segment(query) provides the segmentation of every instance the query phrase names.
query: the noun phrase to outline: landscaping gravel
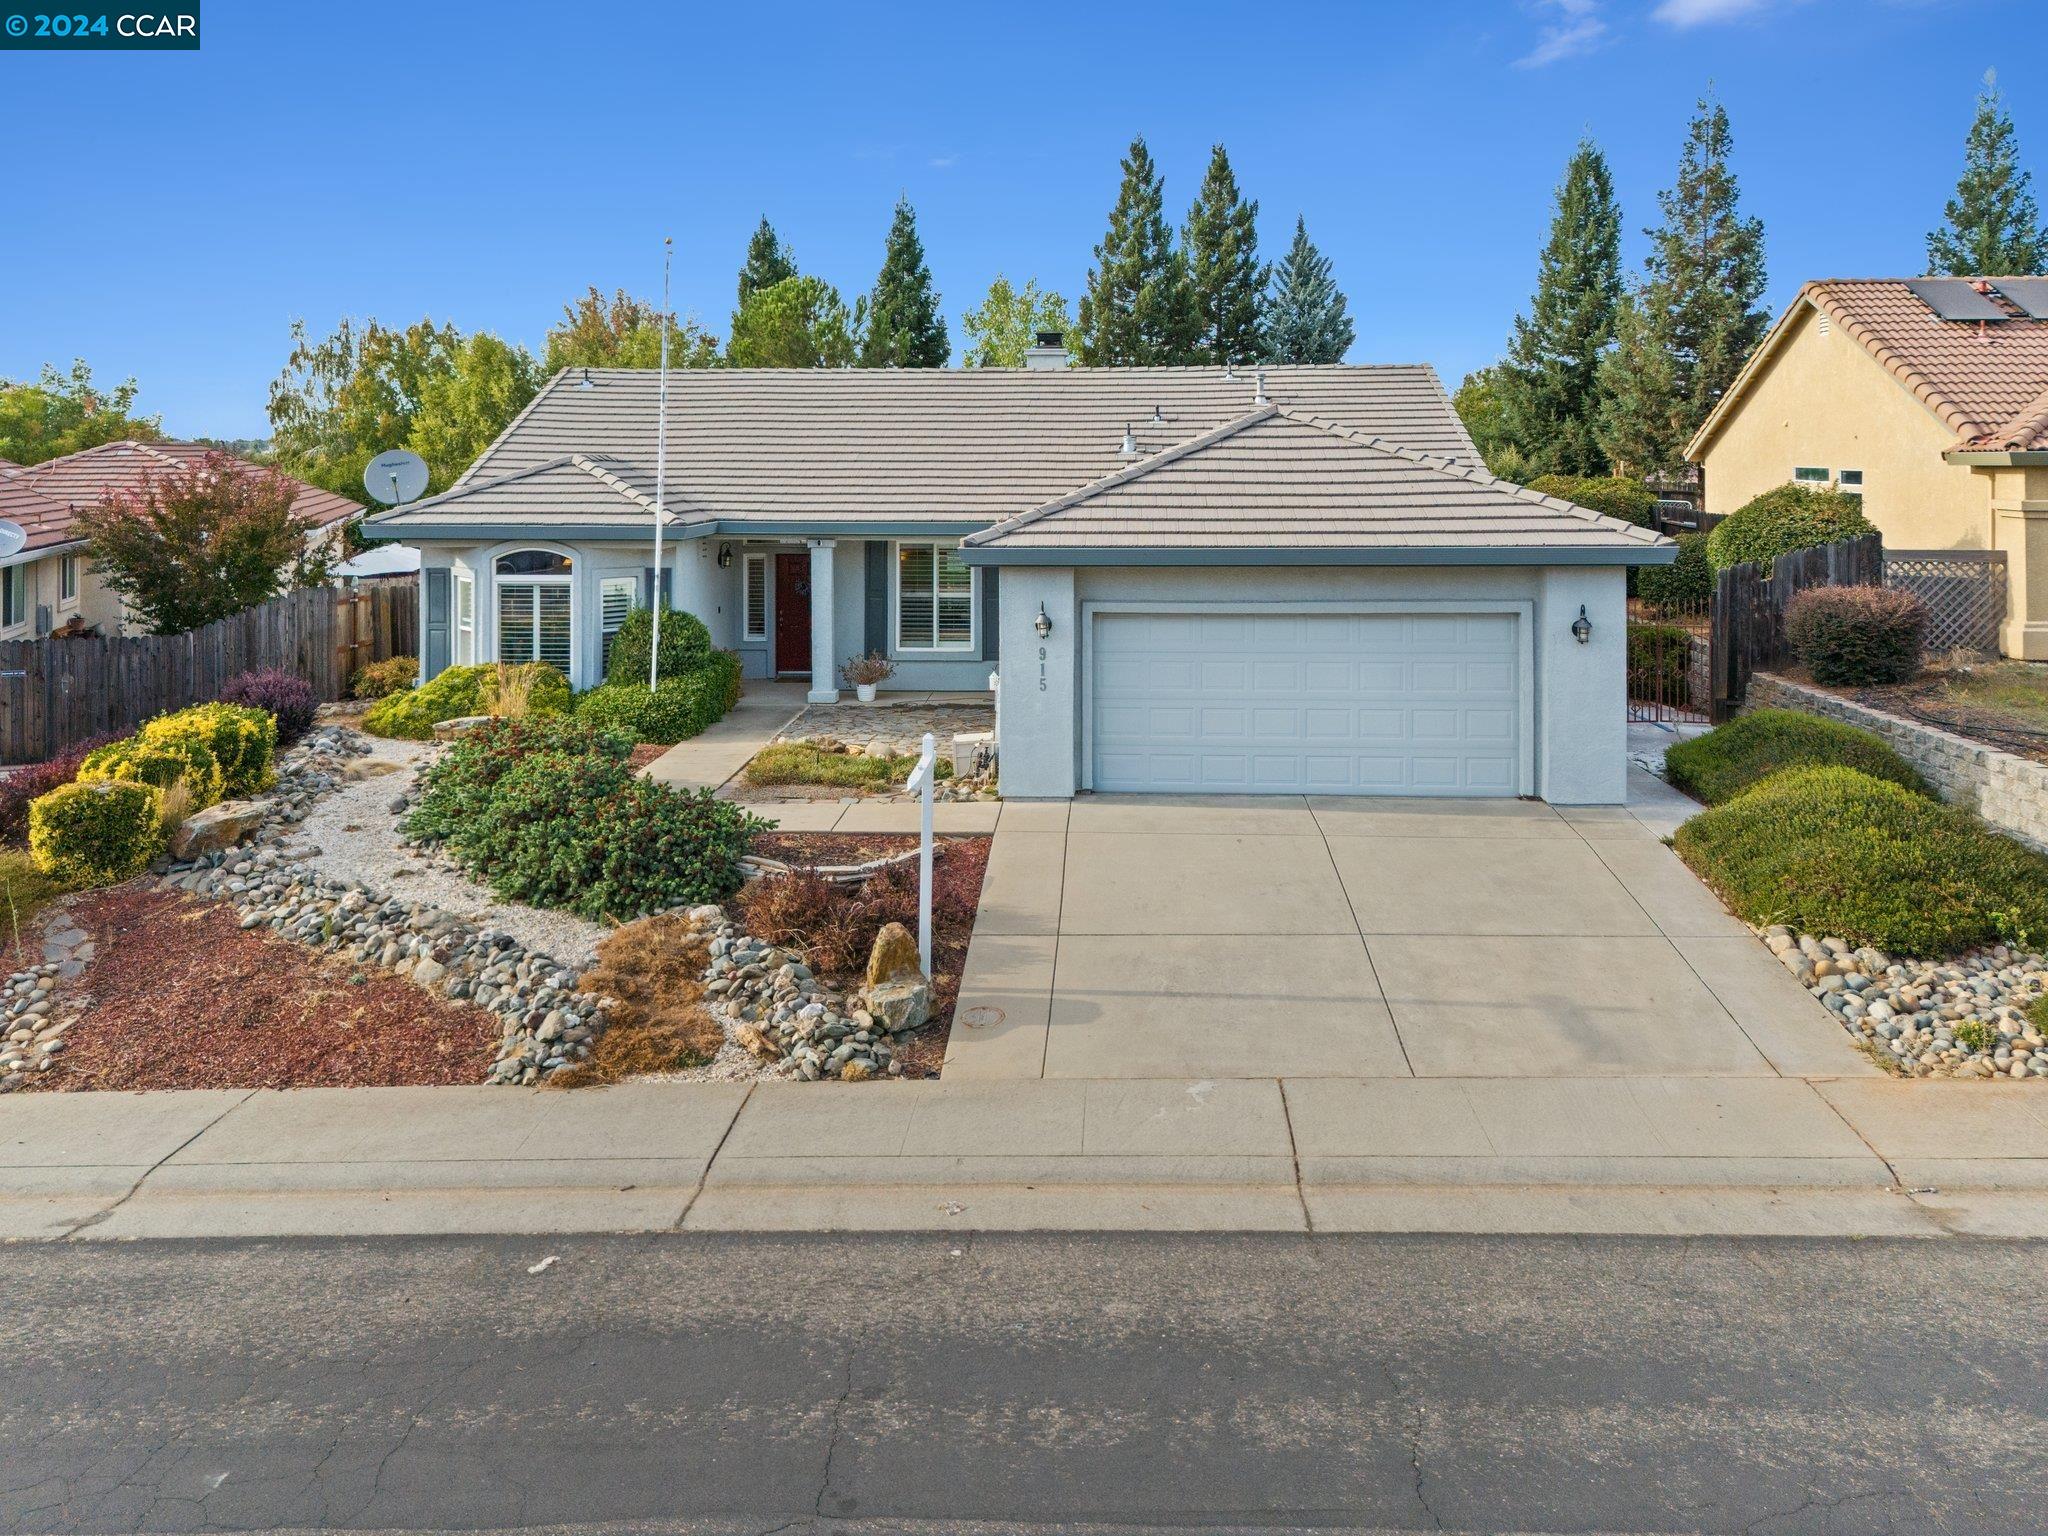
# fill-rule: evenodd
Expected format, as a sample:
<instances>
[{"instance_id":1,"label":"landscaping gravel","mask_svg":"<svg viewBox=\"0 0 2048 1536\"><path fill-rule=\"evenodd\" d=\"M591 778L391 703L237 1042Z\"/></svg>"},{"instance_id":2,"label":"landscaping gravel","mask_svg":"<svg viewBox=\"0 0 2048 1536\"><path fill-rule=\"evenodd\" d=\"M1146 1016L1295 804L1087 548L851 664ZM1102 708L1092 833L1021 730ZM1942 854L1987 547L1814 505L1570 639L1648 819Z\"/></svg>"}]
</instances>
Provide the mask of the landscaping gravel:
<instances>
[{"instance_id":1,"label":"landscaping gravel","mask_svg":"<svg viewBox=\"0 0 2048 1536\"><path fill-rule=\"evenodd\" d=\"M1764 941L1791 973L1881 1062L1903 1075L1971 1078L2048 1079L2048 1040L2025 1016L2029 1005L2048 991L2048 957L2001 944L1947 961L1897 960L1873 948L1853 948L1837 938L1818 938L1775 925L1763 931Z\"/></svg>"},{"instance_id":2,"label":"landscaping gravel","mask_svg":"<svg viewBox=\"0 0 2048 1536\"><path fill-rule=\"evenodd\" d=\"M511 935L523 946L550 954L580 970L591 963L596 946L610 930L572 914L501 902L446 857L406 845L396 827L415 788L415 777L441 750L437 744L374 738L349 732L366 750L349 778L311 804L295 832L280 845L283 853L329 877L401 894L409 901L429 903L475 924Z\"/></svg>"}]
</instances>

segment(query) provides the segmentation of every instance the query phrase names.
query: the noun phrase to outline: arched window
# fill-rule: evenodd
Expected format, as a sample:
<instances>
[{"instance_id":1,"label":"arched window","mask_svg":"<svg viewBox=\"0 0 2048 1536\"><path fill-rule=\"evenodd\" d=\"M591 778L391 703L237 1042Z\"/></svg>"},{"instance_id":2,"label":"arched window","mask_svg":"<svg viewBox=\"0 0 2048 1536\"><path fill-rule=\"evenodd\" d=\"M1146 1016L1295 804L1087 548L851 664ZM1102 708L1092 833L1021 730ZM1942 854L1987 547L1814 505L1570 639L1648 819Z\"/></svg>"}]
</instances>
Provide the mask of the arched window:
<instances>
[{"instance_id":1,"label":"arched window","mask_svg":"<svg viewBox=\"0 0 2048 1536\"><path fill-rule=\"evenodd\" d=\"M512 665L538 660L549 664L567 676L571 668L574 600L570 557L541 548L509 552L494 561L498 624L498 660Z\"/></svg>"}]
</instances>

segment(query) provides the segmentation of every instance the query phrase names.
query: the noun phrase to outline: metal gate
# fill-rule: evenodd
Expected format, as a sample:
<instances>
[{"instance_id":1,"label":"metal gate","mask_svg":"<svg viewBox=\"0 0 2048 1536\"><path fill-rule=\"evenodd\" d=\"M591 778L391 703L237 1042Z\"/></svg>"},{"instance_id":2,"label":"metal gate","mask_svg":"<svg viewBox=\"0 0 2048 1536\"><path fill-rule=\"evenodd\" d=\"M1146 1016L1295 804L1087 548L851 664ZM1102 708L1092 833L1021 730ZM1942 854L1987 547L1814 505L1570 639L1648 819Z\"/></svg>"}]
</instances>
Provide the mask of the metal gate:
<instances>
[{"instance_id":1,"label":"metal gate","mask_svg":"<svg viewBox=\"0 0 2048 1536\"><path fill-rule=\"evenodd\" d=\"M1707 723L1711 704L1711 600L1704 599L1654 604L1631 598L1627 628L1627 719L1632 722L1671 723Z\"/></svg>"}]
</instances>

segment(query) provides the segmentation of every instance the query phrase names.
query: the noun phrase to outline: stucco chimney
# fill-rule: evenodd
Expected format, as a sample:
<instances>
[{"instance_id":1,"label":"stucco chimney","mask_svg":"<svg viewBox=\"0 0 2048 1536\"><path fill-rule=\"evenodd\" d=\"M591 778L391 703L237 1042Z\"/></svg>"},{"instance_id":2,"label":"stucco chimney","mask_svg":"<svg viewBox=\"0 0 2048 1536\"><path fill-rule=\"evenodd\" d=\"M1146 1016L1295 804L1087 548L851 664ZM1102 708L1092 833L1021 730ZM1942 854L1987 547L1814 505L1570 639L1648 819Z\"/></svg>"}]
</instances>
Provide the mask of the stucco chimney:
<instances>
[{"instance_id":1,"label":"stucco chimney","mask_svg":"<svg viewBox=\"0 0 2048 1536\"><path fill-rule=\"evenodd\" d=\"M1034 345L1024 353L1024 366L1031 371L1059 370L1068 367L1069 356L1064 346L1064 333L1060 331L1037 331Z\"/></svg>"}]
</instances>

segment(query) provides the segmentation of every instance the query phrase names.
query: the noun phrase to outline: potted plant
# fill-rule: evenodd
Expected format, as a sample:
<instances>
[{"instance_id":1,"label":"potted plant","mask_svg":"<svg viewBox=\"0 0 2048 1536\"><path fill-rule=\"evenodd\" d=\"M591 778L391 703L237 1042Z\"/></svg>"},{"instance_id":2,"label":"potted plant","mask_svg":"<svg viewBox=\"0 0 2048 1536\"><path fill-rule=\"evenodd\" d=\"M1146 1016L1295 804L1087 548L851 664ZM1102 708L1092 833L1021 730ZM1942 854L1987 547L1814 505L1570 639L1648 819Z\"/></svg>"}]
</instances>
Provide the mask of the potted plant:
<instances>
[{"instance_id":1,"label":"potted plant","mask_svg":"<svg viewBox=\"0 0 2048 1536\"><path fill-rule=\"evenodd\" d=\"M874 703L878 684L893 675L896 666L885 656L877 651L849 658L842 666L841 671L845 681L854 687L860 703Z\"/></svg>"}]
</instances>

